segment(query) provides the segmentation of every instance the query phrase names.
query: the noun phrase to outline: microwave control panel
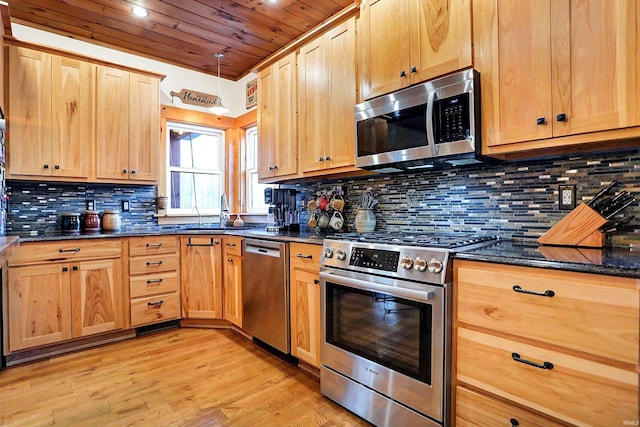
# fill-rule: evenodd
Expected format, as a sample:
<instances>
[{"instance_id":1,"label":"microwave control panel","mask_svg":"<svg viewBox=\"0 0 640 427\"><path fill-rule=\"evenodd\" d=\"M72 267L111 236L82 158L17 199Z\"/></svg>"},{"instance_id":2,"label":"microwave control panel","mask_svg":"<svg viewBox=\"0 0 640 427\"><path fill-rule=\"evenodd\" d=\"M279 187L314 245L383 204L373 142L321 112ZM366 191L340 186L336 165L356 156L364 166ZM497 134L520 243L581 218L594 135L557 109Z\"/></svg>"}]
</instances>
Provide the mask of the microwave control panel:
<instances>
[{"instance_id":1,"label":"microwave control panel","mask_svg":"<svg viewBox=\"0 0 640 427\"><path fill-rule=\"evenodd\" d=\"M434 107L435 137L436 143L445 143L466 140L470 137L470 116L469 93L462 94L436 100Z\"/></svg>"}]
</instances>

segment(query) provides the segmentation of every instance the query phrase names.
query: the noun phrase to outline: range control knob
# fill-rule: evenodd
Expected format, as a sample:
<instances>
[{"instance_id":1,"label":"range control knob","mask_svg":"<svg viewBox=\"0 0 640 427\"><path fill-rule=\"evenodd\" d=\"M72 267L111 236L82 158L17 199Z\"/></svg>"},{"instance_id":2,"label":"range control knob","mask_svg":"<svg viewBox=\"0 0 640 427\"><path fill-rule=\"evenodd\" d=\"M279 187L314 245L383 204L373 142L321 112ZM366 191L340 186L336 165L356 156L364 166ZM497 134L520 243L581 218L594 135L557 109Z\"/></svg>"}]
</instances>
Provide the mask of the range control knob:
<instances>
[{"instance_id":1,"label":"range control knob","mask_svg":"<svg viewBox=\"0 0 640 427\"><path fill-rule=\"evenodd\" d=\"M325 258L332 258L334 254L334 250L332 248L328 247L326 249L325 247L323 254Z\"/></svg>"},{"instance_id":2,"label":"range control knob","mask_svg":"<svg viewBox=\"0 0 640 427\"><path fill-rule=\"evenodd\" d=\"M400 261L400 265L405 269L411 269L413 266L413 261L410 257L404 256Z\"/></svg>"},{"instance_id":3,"label":"range control knob","mask_svg":"<svg viewBox=\"0 0 640 427\"><path fill-rule=\"evenodd\" d=\"M346 258L346 254L344 250L342 249L337 249L335 252L335 258L338 260L345 260Z\"/></svg>"},{"instance_id":4,"label":"range control knob","mask_svg":"<svg viewBox=\"0 0 640 427\"><path fill-rule=\"evenodd\" d=\"M429 272L434 273L439 273L443 270L443 265L441 261L435 258L433 258L429 261L428 266L428 268Z\"/></svg>"},{"instance_id":5,"label":"range control knob","mask_svg":"<svg viewBox=\"0 0 640 427\"><path fill-rule=\"evenodd\" d=\"M424 258L418 257L414 259L414 264L413 268L418 271L423 272L427 269L427 262Z\"/></svg>"}]
</instances>

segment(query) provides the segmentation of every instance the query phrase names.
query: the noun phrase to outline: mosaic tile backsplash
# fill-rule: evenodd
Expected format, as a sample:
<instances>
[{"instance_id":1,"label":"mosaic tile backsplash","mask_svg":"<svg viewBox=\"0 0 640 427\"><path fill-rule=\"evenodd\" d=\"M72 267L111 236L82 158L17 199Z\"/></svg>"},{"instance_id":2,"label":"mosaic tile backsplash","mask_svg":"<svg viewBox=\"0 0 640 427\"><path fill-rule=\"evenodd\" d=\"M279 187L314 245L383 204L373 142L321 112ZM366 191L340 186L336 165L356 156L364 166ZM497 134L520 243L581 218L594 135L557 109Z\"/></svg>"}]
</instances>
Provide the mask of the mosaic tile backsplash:
<instances>
[{"instance_id":1,"label":"mosaic tile backsplash","mask_svg":"<svg viewBox=\"0 0 640 427\"><path fill-rule=\"evenodd\" d=\"M345 209L345 231L355 231L356 203L362 192L369 190L377 194L380 200L374 211L377 218L376 231L426 231L441 229L452 231L470 231L497 234L506 238L536 239L570 211L558 210L558 185L576 185L577 203L588 200L604 185L616 178L621 184L616 188L628 190L640 200L640 149L626 152L592 154L560 159L513 162L450 170L317 181L289 186L302 191L302 198L308 200L319 189L343 186L348 203ZM86 200L96 200L96 210L121 209L121 200L130 200L131 209L129 213L122 213L123 226L128 228L156 226L156 186L124 186L81 184L40 183L8 181L9 209L7 216L7 233L29 234L59 230L59 214L63 212L84 212ZM640 241L640 233L627 233L615 237L615 244ZM636 215L635 223L640 223L640 207L636 204L625 211L626 215ZM303 228L309 218L306 210L301 217Z\"/></svg>"}]
</instances>

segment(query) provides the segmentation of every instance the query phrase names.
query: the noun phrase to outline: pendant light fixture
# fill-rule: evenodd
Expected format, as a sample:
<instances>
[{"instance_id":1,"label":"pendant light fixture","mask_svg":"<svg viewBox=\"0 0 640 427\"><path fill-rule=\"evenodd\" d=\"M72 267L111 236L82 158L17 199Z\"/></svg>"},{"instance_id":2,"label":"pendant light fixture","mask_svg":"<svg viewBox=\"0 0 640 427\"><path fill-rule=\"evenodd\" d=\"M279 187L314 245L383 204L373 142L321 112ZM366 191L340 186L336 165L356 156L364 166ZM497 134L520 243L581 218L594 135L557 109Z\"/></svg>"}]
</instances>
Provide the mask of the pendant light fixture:
<instances>
[{"instance_id":1,"label":"pendant light fixture","mask_svg":"<svg viewBox=\"0 0 640 427\"><path fill-rule=\"evenodd\" d=\"M213 104L209 109L216 115L221 115L228 112L228 108L224 107L222 104L220 94L220 59L224 58L224 54L219 52L214 54L217 59L217 70L218 74L217 87L217 96Z\"/></svg>"}]
</instances>

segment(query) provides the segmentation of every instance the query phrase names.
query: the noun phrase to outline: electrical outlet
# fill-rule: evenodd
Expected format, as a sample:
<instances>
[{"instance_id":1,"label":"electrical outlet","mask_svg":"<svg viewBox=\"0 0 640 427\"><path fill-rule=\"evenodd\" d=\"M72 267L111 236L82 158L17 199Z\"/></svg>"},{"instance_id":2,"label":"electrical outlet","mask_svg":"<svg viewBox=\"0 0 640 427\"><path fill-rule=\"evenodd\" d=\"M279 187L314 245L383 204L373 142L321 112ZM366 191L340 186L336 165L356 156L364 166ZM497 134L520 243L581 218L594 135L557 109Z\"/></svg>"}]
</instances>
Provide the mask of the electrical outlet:
<instances>
[{"instance_id":1,"label":"electrical outlet","mask_svg":"<svg viewBox=\"0 0 640 427\"><path fill-rule=\"evenodd\" d=\"M576 185L561 185L558 192L559 194L559 210L573 210L576 206Z\"/></svg>"},{"instance_id":2,"label":"electrical outlet","mask_svg":"<svg viewBox=\"0 0 640 427\"><path fill-rule=\"evenodd\" d=\"M130 207L129 202L128 200L122 200L122 212L129 212Z\"/></svg>"},{"instance_id":3,"label":"electrical outlet","mask_svg":"<svg viewBox=\"0 0 640 427\"><path fill-rule=\"evenodd\" d=\"M86 210L90 211L94 211L95 209L95 201L93 200L86 200L85 204Z\"/></svg>"}]
</instances>

